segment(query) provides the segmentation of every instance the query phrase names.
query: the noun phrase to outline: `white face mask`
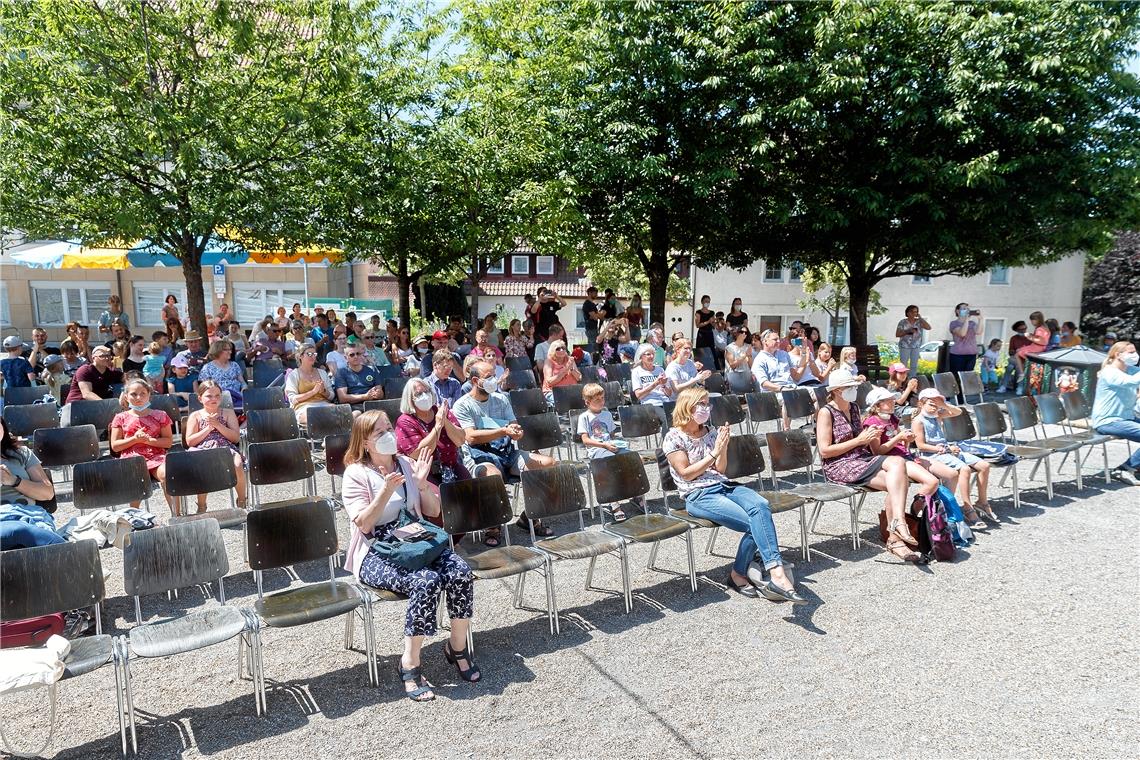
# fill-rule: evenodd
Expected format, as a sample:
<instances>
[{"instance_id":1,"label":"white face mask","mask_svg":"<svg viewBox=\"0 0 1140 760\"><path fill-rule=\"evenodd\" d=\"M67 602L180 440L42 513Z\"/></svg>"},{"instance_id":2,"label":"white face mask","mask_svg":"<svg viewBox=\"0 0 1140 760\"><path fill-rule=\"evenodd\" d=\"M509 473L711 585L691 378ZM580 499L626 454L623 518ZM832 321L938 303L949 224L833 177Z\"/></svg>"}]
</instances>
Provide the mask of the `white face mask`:
<instances>
[{"instance_id":1,"label":"white face mask","mask_svg":"<svg viewBox=\"0 0 1140 760\"><path fill-rule=\"evenodd\" d=\"M1121 354L1120 357L1124 364L1130 366L1136 366L1140 358L1140 354L1134 352L1125 354Z\"/></svg>"},{"instance_id":2,"label":"white face mask","mask_svg":"<svg viewBox=\"0 0 1140 760\"><path fill-rule=\"evenodd\" d=\"M693 416L694 421L701 425L705 424L709 419L711 415L711 411L709 407L700 406L698 407L694 407Z\"/></svg>"},{"instance_id":3,"label":"white face mask","mask_svg":"<svg viewBox=\"0 0 1140 760\"><path fill-rule=\"evenodd\" d=\"M396 437L390 430L378 436L375 440L375 450L382 455L395 455L398 449Z\"/></svg>"},{"instance_id":4,"label":"white face mask","mask_svg":"<svg viewBox=\"0 0 1140 760\"><path fill-rule=\"evenodd\" d=\"M418 409L424 411L430 410L435 404L435 399L433 393L428 392L415 395L413 401L414 406Z\"/></svg>"},{"instance_id":5,"label":"white face mask","mask_svg":"<svg viewBox=\"0 0 1140 760\"><path fill-rule=\"evenodd\" d=\"M892 416L890 412L883 412L877 412L878 418L885 420L889 420L891 416Z\"/></svg>"},{"instance_id":6,"label":"white face mask","mask_svg":"<svg viewBox=\"0 0 1140 760\"><path fill-rule=\"evenodd\" d=\"M844 388L841 392L842 398L849 403L852 403L856 401L858 396L858 388L850 387L852 388Z\"/></svg>"},{"instance_id":7,"label":"white face mask","mask_svg":"<svg viewBox=\"0 0 1140 760\"><path fill-rule=\"evenodd\" d=\"M496 378L492 377L489 377L481 379L480 384L483 391L488 394L492 394L498 392L498 383Z\"/></svg>"}]
</instances>

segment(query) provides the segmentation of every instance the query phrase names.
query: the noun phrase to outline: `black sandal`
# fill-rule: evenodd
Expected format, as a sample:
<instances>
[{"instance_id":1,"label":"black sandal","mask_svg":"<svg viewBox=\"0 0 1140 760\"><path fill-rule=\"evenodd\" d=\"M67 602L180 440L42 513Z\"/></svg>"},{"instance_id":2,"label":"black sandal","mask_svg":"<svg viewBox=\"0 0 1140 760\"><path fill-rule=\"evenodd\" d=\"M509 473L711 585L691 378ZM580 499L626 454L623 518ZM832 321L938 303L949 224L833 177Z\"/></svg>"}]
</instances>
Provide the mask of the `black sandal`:
<instances>
[{"instance_id":1,"label":"black sandal","mask_svg":"<svg viewBox=\"0 0 1140 760\"><path fill-rule=\"evenodd\" d=\"M501 543L501 532L499 528L491 528L486 531L483 543L489 547L498 547Z\"/></svg>"},{"instance_id":2,"label":"black sandal","mask_svg":"<svg viewBox=\"0 0 1140 760\"><path fill-rule=\"evenodd\" d=\"M417 688L410 690L405 690L405 694L407 698L414 702L425 702L435 700L434 692L428 696L424 696L432 691L431 687L420 683L423 678L422 671L422 667L418 666L409 670L404 670L401 665L397 663L397 671L402 681L415 683Z\"/></svg>"},{"instance_id":3,"label":"black sandal","mask_svg":"<svg viewBox=\"0 0 1140 760\"><path fill-rule=\"evenodd\" d=\"M550 537L554 535L554 531L549 527L540 523L540 521L534 520L534 533L535 537ZM531 522L525 511L518 516L517 523L520 529L526 530L529 529Z\"/></svg>"},{"instance_id":4,"label":"black sandal","mask_svg":"<svg viewBox=\"0 0 1140 760\"><path fill-rule=\"evenodd\" d=\"M455 665L461 678L466 681L474 683L480 681L481 675L478 666L471 658L468 652L467 648L457 651L453 651L450 646L450 642L445 642L444 655L447 661L451 664ZM459 665L459 660L465 660L469 663L470 667L464 671Z\"/></svg>"}]
</instances>

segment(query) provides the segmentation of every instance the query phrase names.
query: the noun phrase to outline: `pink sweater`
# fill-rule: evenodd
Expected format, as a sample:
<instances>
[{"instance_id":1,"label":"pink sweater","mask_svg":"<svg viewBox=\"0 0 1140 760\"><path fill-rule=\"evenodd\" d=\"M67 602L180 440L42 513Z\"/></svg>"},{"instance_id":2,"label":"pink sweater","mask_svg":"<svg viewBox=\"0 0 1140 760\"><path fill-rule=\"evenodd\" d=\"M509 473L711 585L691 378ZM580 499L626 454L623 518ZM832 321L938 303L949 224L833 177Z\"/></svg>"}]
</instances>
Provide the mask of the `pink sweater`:
<instances>
[{"instance_id":1,"label":"pink sweater","mask_svg":"<svg viewBox=\"0 0 1140 760\"><path fill-rule=\"evenodd\" d=\"M345 509L353 524L346 552L346 566L350 568L354 576L359 576L360 567L369 550L368 538L355 523L355 518L365 512L374 499L384 488L384 481L378 472L361 464L351 464L346 467L342 483L342 499ZM413 477L410 460L403 456L397 456L396 459L406 480L405 487L397 488L375 522L373 527L397 520L404 505L406 492L409 510L420 517L419 496Z\"/></svg>"}]
</instances>

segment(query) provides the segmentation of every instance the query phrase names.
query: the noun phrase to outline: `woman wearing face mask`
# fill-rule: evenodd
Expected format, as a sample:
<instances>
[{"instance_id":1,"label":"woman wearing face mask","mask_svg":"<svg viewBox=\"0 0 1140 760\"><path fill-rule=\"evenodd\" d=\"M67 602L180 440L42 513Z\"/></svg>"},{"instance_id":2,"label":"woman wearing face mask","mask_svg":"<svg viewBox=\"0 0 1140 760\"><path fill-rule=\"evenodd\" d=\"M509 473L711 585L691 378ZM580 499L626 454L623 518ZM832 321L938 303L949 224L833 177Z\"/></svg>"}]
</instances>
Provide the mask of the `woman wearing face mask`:
<instances>
[{"instance_id":1,"label":"woman wearing face mask","mask_svg":"<svg viewBox=\"0 0 1140 760\"><path fill-rule=\"evenodd\" d=\"M473 578L469 565L448 548L432 564L413 572L370 551L370 539L387 539L404 510L416 517L428 519L441 515L440 496L427 479L431 466L430 454L426 450L415 460L397 455L397 441L385 412L372 410L361 415L354 421L345 459L342 494L345 510L353 523L346 554L346 565L361 584L408 596L403 654L397 668L408 698L418 703L434 699L431 685L423 674L420 655L424 637L436 634L437 610L441 594L446 592L451 635L443 650L445 659L456 666L462 679L477 682L482 674L466 648L468 626L473 613Z\"/></svg>"},{"instance_id":2,"label":"woman wearing face mask","mask_svg":"<svg viewBox=\"0 0 1140 760\"><path fill-rule=\"evenodd\" d=\"M1137 414L1137 398L1140 391L1140 369L1135 345L1126 341L1118 341L1111 347L1099 373L1092 415L1092 423L1097 433L1116 436L1140 444L1140 418ZM1117 479L1132 485L1140 485L1140 446L1132 450L1130 458L1114 470L1114 475Z\"/></svg>"},{"instance_id":3,"label":"woman wearing face mask","mask_svg":"<svg viewBox=\"0 0 1140 760\"><path fill-rule=\"evenodd\" d=\"M828 381L829 401L818 411L816 425L817 443L824 474L828 481L854 487L862 487L887 493L886 506L889 536L886 549L903 561L917 562L921 557L906 547L918 544L908 529L904 518L909 486L905 459L895 456L875 455L869 448L873 441L879 440L881 431L876 427L862 425L856 404L859 382L848 370L842 368L831 371Z\"/></svg>"},{"instance_id":4,"label":"woman wearing face mask","mask_svg":"<svg viewBox=\"0 0 1140 760\"><path fill-rule=\"evenodd\" d=\"M397 419L395 430L399 453L414 459L418 458L424 451L431 453L432 465L428 479L436 485L454 480L469 479L470 475L459 456L460 448L465 443L465 435L446 401L436 405L436 397L428 383L421 379L416 378L408 381L403 390L400 407L402 413Z\"/></svg>"},{"instance_id":5,"label":"woman wearing face mask","mask_svg":"<svg viewBox=\"0 0 1140 760\"><path fill-rule=\"evenodd\" d=\"M713 330L713 322L716 314L710 309L711 298L707 295L701 297L701 308L695 311L695 326L696 330L695 343L696 348L706 348L713 349L715 345Z\"/></svg>"},{"instance_id":6,"label":"woman wearing face mask","mask_svg":"<svg viewBox=\"0 0 1140 760\"><path fill-rule=\"evenodd\" d=\"M745 340L748 341L748 330L747 325L748 315L742 311L742 302L740 298L734 298L731 307L730 312L726 315L725 320L727 324L730 328L743 327L746 335Z\"/></svg>"},{"instance_id":7,"label":"woman wearing face mask","mask_svg":"<svg viewBox=\"0 0 1140 760\"><path fill-rule=\"evenodd\" d=\"M796 591L784 567L768 502L749 487L729 482L723 474L728 468L730 430L727 424L716 430L709 426L710 410L708 392L699 387L691 387L680 392L673 414L673 426L664 437L661 450L668 458L670 473L685 501L685 509L691 516L713 521L732 530L743 533L727 583L736 592L748 598L764 597L773 601L790 601L794 604L808 603ZM753 586L748 576L749 566L758 551L771 580Z\"/></svg>"},{"instance_id":8,"label":"woman wearing face mask","mask_svg":"<svg viewBox=\"0 0 1140 760\"><path fill-rule=\"evenodd\" d=\"M977 339L982 321L981 310L971 310L968 303L959 303L955 309L955 318L949 325L952 342L949 351L949 371L956 373L961 371L972 372L975 367L978 355Z\"/></svg>"}]
</instances>

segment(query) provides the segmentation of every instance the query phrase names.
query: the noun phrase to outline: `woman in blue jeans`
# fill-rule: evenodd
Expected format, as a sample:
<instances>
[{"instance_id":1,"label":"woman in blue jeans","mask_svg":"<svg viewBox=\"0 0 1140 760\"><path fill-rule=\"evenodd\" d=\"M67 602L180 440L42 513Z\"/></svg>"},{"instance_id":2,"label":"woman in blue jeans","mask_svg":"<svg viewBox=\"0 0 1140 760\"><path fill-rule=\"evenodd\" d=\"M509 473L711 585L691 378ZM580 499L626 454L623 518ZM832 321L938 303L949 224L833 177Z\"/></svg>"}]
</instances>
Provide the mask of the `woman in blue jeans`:
<instances>
[{"instance_id":1,"label":"woman in blue jeans","mask_svg":"<svg viewBox=\"0 0 1140 760\"><path fill-rule=\"evenodd\" d=\"M1140 443L1140 418L1137 414L1137 395L1140 390L1140 358L1134 345L1126 341L1118 341L1111 347L1099 373L1092 415L1092 423L1097 433L1109 435ZM1115 468L1114 474L1117 479L1132 485L1140 485L1140 447L1132 451L1130 459Z\"/></svg>"},{"instance_id":2,"label":"woman in blue jeans","mask_svg":"<svg viewBox=\"0 0 1140 760\"><path fill-rule=\"evenodd\" d=\"M731 483L723 474L728 465L729 426L714 431L708 424L710 412L708 391L698 386L692 386L679 393L673 415L673 426L664 437L662 449L668 460L671 474L685 501L687 511L692 516L707 519L732 530L744 532L728 580L728 586L744 597L755 598L761 595L773 601L789 601L795 604L804 604L808 601L797 593L784 567L769 506L766 500L745 486ZM771 579L754 587L747 576L748 566L758 550Z\"/></svg>"}]
</instances>

